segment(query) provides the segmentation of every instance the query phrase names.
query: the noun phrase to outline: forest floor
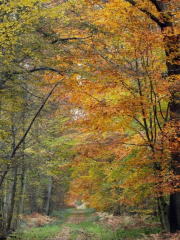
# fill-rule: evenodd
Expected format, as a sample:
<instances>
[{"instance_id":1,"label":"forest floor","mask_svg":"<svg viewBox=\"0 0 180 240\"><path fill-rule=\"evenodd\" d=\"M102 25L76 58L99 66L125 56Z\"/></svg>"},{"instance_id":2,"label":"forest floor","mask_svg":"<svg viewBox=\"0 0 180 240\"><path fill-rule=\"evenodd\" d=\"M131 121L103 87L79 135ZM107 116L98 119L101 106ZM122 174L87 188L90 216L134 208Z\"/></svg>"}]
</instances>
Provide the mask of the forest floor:
<instances>
[{"instance_id":1,"label":"forest floor","mask_svg":"<svg viewBox=\"0 0 180 240\"><path fill-rule=\"evenodd\" d=\"M75 212L77 213L72 213L72 215L68 217L67 221L63 224L62 229L55 238L51 238L47 240L69 240L71 235L71 227L67 226L70 224L74 224L78 226L81 222L85 221L85 217L83 212L81 210L79 213ZM82 228L80 232L79 230L78 236L83 234Z\"/></svg>"},{"instance_id":2,"label":"forest floor","mask_svg":"<svg viewBox=\"0 0 180 240\"><path fill-rule=\"evenodd\" d=\"M95 212L91 209L67 209L62 211L54 213L53 217L49 217L35 213L30 216L23 216L23 226L13 235L19 240L144 240L180 240L180 233L172 234L166 234L161 232L160 226L158 222L153 219L145 217L125 215L121 216L113 216L106 213Z\"/></svg>"}]
</instances>

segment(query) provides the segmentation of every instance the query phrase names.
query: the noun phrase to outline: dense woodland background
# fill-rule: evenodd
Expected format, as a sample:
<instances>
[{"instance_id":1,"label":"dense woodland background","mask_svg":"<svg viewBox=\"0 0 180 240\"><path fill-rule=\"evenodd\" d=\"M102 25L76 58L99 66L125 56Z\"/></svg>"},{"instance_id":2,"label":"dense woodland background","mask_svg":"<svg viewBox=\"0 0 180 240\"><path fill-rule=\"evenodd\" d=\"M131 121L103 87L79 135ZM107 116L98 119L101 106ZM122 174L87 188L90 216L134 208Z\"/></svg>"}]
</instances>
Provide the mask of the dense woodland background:
<instances>
[{"instance_id":1,"label":"dense woodland background","mask_svg":"<svg viewBox=\"0 0 180 240\"><path fill-rule=\"evenodd\" d=\"M83 202L88 206L115 214L122 214L123 212L153 214L159 215L162 227L166 231L174 232L180 229L180 202L179 181L180 177L179 156L180 136L179 132L180 96L180 25L180 0L136 0L93 0L52 1L42 0L1 0L0 5L0 164L0 226L2 237L7 235L9 231L15 229L18 225L20 215L36 212L48 214L55 210Z\"/></svg>"}]
</instances>

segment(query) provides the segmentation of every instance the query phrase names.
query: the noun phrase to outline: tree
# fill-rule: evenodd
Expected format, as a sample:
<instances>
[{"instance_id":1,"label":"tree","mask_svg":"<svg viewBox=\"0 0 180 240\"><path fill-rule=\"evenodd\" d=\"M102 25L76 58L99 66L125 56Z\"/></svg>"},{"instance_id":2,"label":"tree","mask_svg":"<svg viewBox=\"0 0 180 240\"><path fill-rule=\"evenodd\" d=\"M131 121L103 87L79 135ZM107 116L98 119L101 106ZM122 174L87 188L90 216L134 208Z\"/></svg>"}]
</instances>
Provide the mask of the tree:
<instances>
[{"instance_id":1,"label":"tree","mask_svg":"<svg viewBox=\"0 0 180 240\"><path fill-rule=\"evenodd\" d=\"M172 147L172 162L171 167L173 170L175 175L180 176L179 167L180 162L179 155L179 144L178 140L179 134L179 103L180 105L179 96L179 81L180 67L179 44L179 32L178 17L179 1L149 1L145 2L139 1L133 1L129 0L128 2L135 7L135 9L144 13L161 29L161 34L163 38L164 46L164 51L166 55L166 62L168 79L172 82L169 89L171 94L170 99L170 118L172 122L171 125L173 129L172 143L176 142L177 143L175 147ZM169 218L171 231L173 232L180 229L180 205L178 200L180 196L179 189L176 189L175 193L171 193L170 199ZM147 3L148 7L145 7Z\"/></svg>"},{"instance_id":2,"label":"tree","mask_svg":"<svg viewBox=\"0 0 180 240\"><path fill-rule=\"evenodd\" d=\"M48 30L52 32L55 21L62 17L63 3L57 4L47 1L17 1L1 1L0 6L1 11L0 18L2 33L0 39L1 46L0 51L1 78L0 83L1 126L0 138L1 156L0 166L1 170L0 179L1 197L0 201L1 209L1 232L5 237L12 226L12 222L23 208L24 197L23 193L25 189L27 173L27 162L25 157L26 139L34 123L42 109L51 95L54 89L58 85L59 80L52 85L54 86L44 98L40 97L41 101L37 109L29 108L32 96L36 97L37 92L34 91L38 87L43 85L43 76L44 72L56 72L62 76L63 74L53 63L53 59L50 59L59 48L55 45L52 42L56 36L50 37L41 32ZM17 189L20 185L20 190Z\"/></svg>"},{"instance_id":3,"label":"tree","mask_svg":"<svg viewBox=\"0 0 180 240\"><path fill-rule=\"evenodd\" d=\"M178 143L179 109L178 89L179 83L179 27L178 22L179 14L178 12L179 2L175 1L168 2L162 1L130 1L87 1L85 8L82 3L76 12L76 20L83 22L86 27L86 31L91 34L91 37L84 40L77 38L77 48L81 49L77 54L75 73L71 78L71 85L77 94L71 95L72 99L78 106L78 101L82 100L78 118L84 117L81 123L85 122L90 130L92 125L95 131L105 131L118 128L122 129L133 128L141 137L144 141L143 145L151 149L151 159L153 164L151 166L154 170L154 178L158 179L155 186L159 188L157 195L165 215L167 215L166 204L162 196L166 193L170 193L170 205L169 218L171 231L175 231L180 228L179 221L179 206L178 202L179 196L179 189L177 182L179 175L179 141ZM172 163L169 159L169 152L172 151ZM169 178L171 183L167 184L166 178ZM167 134L170 128L171 135ZM164 166L166 167L166 175L164 171ZM177 217L172 220L172 215ZM168 225L164 228L168 231Z\"/></svg>"}]
</instances>

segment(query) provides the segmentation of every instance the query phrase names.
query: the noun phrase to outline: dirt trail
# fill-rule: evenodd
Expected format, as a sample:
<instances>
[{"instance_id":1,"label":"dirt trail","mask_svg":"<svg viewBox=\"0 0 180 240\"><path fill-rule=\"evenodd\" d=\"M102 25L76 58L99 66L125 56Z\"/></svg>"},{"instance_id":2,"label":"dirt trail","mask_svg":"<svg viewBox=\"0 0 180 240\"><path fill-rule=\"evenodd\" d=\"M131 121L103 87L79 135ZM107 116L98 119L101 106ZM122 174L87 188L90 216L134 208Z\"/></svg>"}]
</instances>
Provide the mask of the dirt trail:
<instances>
[{"instance_id":1,"label":"dirt trail","mask_svg":"<svg viewBox=\"0 0 180 240\"><path fill-rule=\"evenodd\" d=\"M71 223L79 225L78 224L85 220L84 213L80 212L81 213L72 213L72 215L68 217L67 221L63 224L62 229L55 238L48 239L51 240L68 240L70 236L71 232L71 231L70 227L67 227L66 225Z\"/></svg>"},{"instance_id":2,"label":"dirt trail","mask_svg":"<svg viewBox=\"0 0 180 240\"><path fill-rule=\"evenodd\" d=\"M64 226L62 230L61 229L61 233L60 231L59 234L54 238L48 239L51 240L68 240L69 236L70 236L71 230L69 227Z\"/></svg>"}]
</instances>

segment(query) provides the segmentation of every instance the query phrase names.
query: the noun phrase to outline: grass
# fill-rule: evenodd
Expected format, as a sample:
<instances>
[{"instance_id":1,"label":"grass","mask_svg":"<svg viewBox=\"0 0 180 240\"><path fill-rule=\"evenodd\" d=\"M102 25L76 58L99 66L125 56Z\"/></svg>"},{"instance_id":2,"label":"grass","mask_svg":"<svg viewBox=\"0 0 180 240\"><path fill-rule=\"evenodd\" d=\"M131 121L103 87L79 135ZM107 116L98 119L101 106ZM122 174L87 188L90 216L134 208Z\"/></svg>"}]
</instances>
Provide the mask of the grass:
<instances>
[{"instance_id":1,"label":"grass","mask_svg":"<svg viewBox=\"0 0 180 240\"><path fill-rule=\"evenodd\" d=\"M65 222L69 215L71 215L68 211L64 210L60 210L62 211L57 211L52 213L52 216L55 220L49 224L45 224L44 226L36 226L30 227L27 222L23 221L19 228L12 234L11 235L9 238L10 239L14 237L18 240L43 240L54 237L60 232L62 228L62 224Z\"/></svg>"},{"instance_id":2,"label":"grass","mask_svg":"<svg viewBox=\"0 0 180 240\"><path fill-rule=\"evenodd\" d=\"M17 240L35 240L43 240L49 238L55 237L61 229L60 226L56 225L52 225L48 226L49 225L42 227L38 227L30 228L23 230L22 229L15 232L14 236L15 236ZM12 234L11 236L13 237Z\"/></svg>"},{"instance_id":3,"label":"grass","mask_svg":"<svg viewBox=\"0 0 180 240\"><path fill-rule=\"evenodd\" d=\"M64 210L53 212L52 215L56 220L46 225L42 226L37 226L29 227L28 224L23 222L22 226L13 234L17 240L43 240L52 238L56 236L61 230L62 226L67 226L71 229L71 233L68 240L75 240L77 237L81 239L92 240L122 240L149 239L145 237L150 234L154 234L159 233L161 229L157 227L152 224L148 225L140 225L142 224L132 225L138 222L132 222L131 223L132 219L128 219L124 218L124 223L122 222L121 226L117 227L116 230L113 230L108 226L100 221L100 218L96 215L92 214L95 212L94 209L85 209L81 210L73 209L64 209ZM80 219L83 214L84 219L81 223L74 222L67 224L63 225L66 221L69 216L73 216L78 218L79 213L80 215Z\"/></svg>"},{"instance_id":4,"label":"grass","mask_svg":"<svg viewBox=\"0 0 180 240\"><path fill-rule=\"evenodd\" d=\"M151 229L144 227L142 228L126 229L120 229L115 232L113 238L108 239L108 240L125 239L125 240L138 239L143 239L150 234L154 234L159 233L161 229L157 228Z\"/></svg>"},{"instance_id":5,"label":"grass","mask_svg":"<svg viewBox=\"0 0 180 240\"><path fill-rule=\"evenodd\" d=\"M79 234L84 235L87 237L85 239L91 240L90 239L96 240L94 239L102 240L106 239L107 240L125 240L140 239L144 239L146 234L146 236L151 233L159 233L160 229L159 228L155 229L152 232L150 229L144 228L127 229L127 230L122 228L115 231L105 227L103 227L99 224L85 224L83 223L77 226L76 226L72 224L67 225L71 228L71 235L69 240L75 240Z\"/></svg>"},{"instance_id":6,"label":"grass","mask_svg":"<svg viewBox=\"0 0 180 240\"><path fill-rule=\"evenodd\" d=\"M96 210L92 208L82 209L68 208L63 210L65 214L71 214L69 215L76 214L83 214L84 216L89 215L90 215L96 211Z\"/></svg>"},{"instance_id":7,"label":"grass","mask_svg":"<svg viewBox=\"0 0 180 240\"><path fill-rule=\"evenodd\" d=\"M70 215L75 214L82 214L86 216L91 215L91 214L96 211L93 209L88 209L78 210L73 208L69 208L67 209L63 209L60 211L54 211L50 216L56 219L52 223L42 226L36 226L30 227L26 221L23 221L21 225L16 232L15 232L8 238L10 239L14 237L16 237L17 240L44 240L46 239L55 237L61 230L62 229L62 225Z\"/></svg>"},{"instance_id":8,"label":"grass","mask_svg":"<svg viewBox=\"0 0 180 240\"><path fill-rule=\"evenodd\" d=\"M131 229L130 228L126 229L122 226L116 230L113 231L113 230L106 226L99 223L100 222L95 222L95 221L94 217L88 217L90 218L86 218L86 220L82 222L77 225L73 223L72 223L65 225L71 228L71 234L69 240L75 240L79 234L80 235L82 236L82 239L91 240L128 240L143 239L150 234L155 234L160 232L162 230L158 227L144 227L138 226Z\"/></svg>"},{"instance_id":9,"label":"grass","mask_svg":"<svg viewBox=\"0 0 180 240\"><path fill-rule=\"evenodd\" d=\"M83 222L78 225L70 224L66 225L69 226L71 229L71 234L69 240L74 240L76 239L78 235L84 236L86 240L87 239L91 239L96 240L96 239L101 240L99 239L105 240L103 239L109 240L109 236L113 235L113 231L109 229L105 228L98 224L89 224L88 222L86 223ZM115 240L114 238L113 240Z\"/></svg>"}]
</instances>

